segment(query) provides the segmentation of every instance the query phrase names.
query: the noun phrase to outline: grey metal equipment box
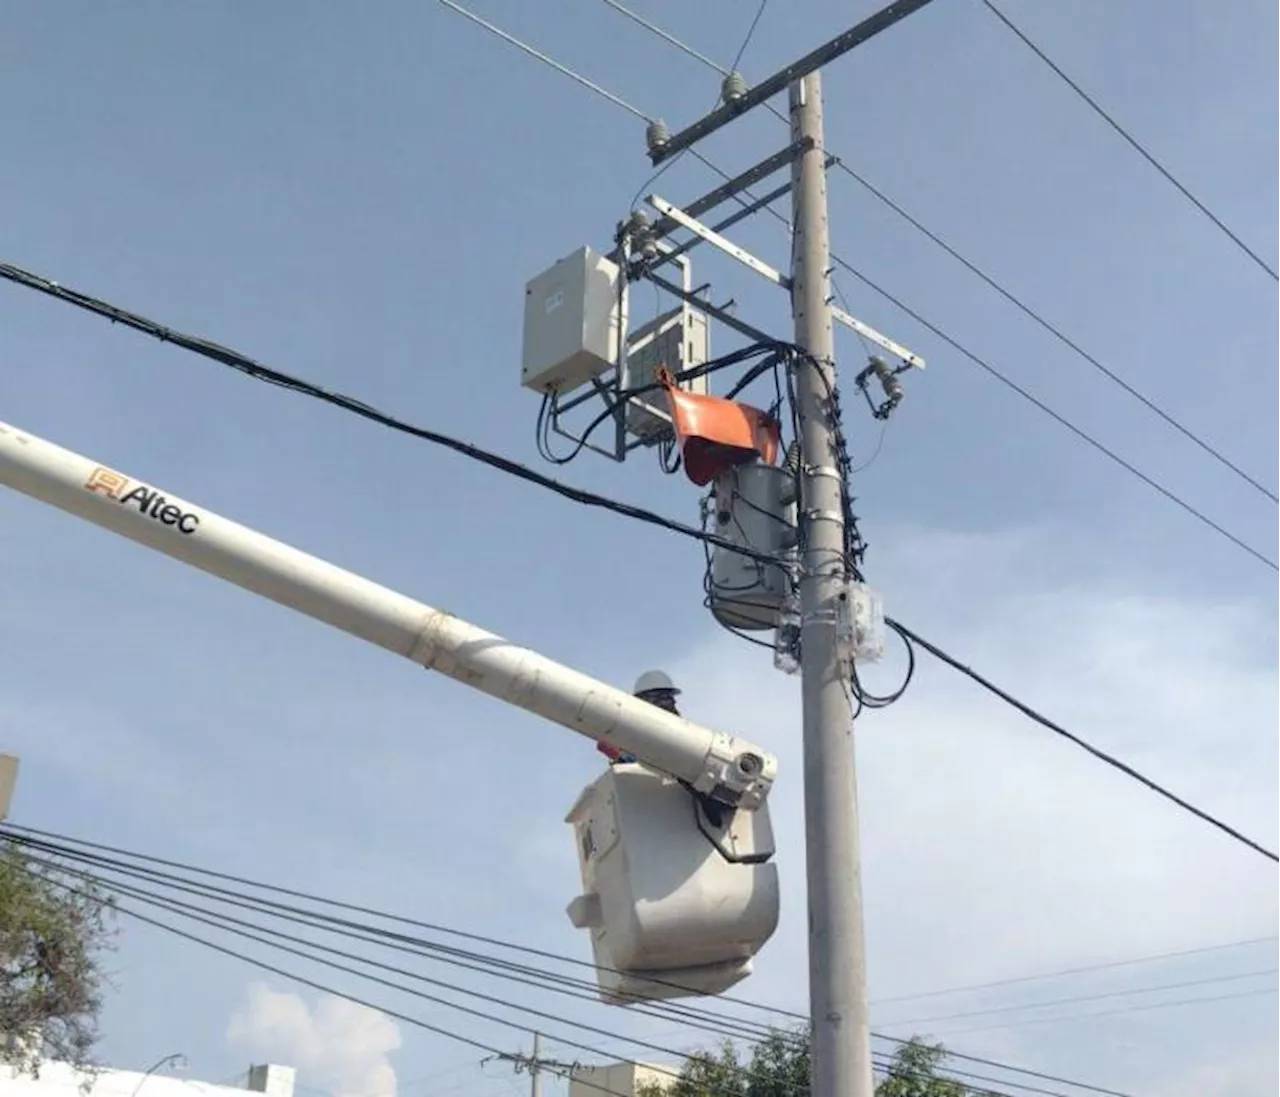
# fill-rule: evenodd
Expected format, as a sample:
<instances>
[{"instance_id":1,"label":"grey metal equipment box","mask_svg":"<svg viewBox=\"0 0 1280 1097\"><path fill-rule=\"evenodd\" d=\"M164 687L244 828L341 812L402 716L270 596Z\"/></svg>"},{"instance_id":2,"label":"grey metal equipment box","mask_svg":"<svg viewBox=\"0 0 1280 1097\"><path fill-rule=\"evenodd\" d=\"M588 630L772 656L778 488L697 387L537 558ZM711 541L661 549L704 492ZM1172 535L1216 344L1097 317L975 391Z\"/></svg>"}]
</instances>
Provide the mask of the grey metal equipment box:
<instances>
[{"instance_id":1,"label":"grey metal equipment box","mask_svg":"<svg viewBox=\"0 0 1280 1097\"><path fill-rule=\"evenodd\" d=\"M709 359L709 338L707 318L705 313L677 308L642 326L629 335L627 359L621 386L625 389L644 387L655 382L658 368L664 365L673 375L703 364ZM670 422L667 400L662 390L630 398L627 409L627 430L638 438L655 441L669 432ZM708 393L708 376L704 374L679 384L686 391L701 394Z\"/></svg>"},{"instance_id":2,"label":"grey metal equipment box","mask_svg":"<svg viewBox=\"0 0 1280 1097\"><path fill-rule=\"evenodd\" d=\"M619 320L618 283L620 271L616 264L583 246L528 282L525 291L522 385L542 393L571 391L614 366L617 360Z\"/></svg>"}]
</instances>

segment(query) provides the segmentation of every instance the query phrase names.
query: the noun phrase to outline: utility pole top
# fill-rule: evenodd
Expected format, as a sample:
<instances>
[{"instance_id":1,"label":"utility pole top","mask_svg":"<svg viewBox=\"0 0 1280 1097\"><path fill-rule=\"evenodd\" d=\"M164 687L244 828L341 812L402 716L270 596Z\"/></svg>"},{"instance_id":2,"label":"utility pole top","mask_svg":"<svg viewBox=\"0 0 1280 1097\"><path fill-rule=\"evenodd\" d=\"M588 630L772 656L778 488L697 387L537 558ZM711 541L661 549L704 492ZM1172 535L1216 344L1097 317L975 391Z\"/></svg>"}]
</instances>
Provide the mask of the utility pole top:
<instances>
[{"instance_id":1,"label":"utility pole top","mask_svg":"<svg viewBox=\"0 0 1280 1097\"><path fill-rule=\"evenodd\" d=\"M887 6L830 41L790 64L745 93L725 98L725 102L703 118L673 136L668 136L651 125L649 136L651 164L657 166L751 109L861 44L927 5L932 0L896 0Z\"/></svg>"},{"instance_id":2,"label":"utility pole top","mask_svg":"<svg viewBox=\"0 0 1280 1097\"><path fill-rule=\"evenodd\" d=\"M536 1031L533 1035L533 1048L531 1054L526 1054L521 1051L510 1053L499 1053L482 1061L484 1062L499 1061L511 1063L516 1075L528 1071L531 1081L530 1097L541 1097L542 1093L541 1083L543 1072L570 1078L574 1073L582 1070L582 1064L578 1062L566 1062L541 1056L541 1036Z\"/></svg>"}]
</instances>

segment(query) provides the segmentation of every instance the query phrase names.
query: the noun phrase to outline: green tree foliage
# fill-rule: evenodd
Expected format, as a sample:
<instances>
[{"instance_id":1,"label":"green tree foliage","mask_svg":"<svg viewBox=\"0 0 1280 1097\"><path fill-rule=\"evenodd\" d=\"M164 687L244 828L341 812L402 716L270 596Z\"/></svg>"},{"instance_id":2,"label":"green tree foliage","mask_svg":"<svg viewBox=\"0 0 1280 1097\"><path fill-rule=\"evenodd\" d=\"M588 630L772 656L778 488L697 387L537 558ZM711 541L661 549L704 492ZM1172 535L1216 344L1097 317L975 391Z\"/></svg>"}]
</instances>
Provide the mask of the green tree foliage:
<instances>
[{"instance_id":1,"label":"green tree foliage","mask_svg":"<svg viewBox=\"0 0 1280 1097\"><path fill-rule=\"evenodd\" d=\"M937 1073L947 1057L942 1045L928 1045L916 1039L898 1048L886 1077L876 1088L877 1097L965 1097L967 1087L956 1081L940 1077Z\"/></svg>"},{"instance_id":2,"label":"green tree foliage","mask_svg":"<svg viewBox=\"0 0 1280 1097\"><path fill-rule=\"evenodd\" d=\"M0 1061L24 1071L36 1072L40 1057L67 1062L86 1072L92 1069L91 1053L96 1042L104 976L100 964L102 954L110 946L113 932L108 922L109 905L91 885L32 859L14 842L0 844Z\"/></svg>"},{"instance_id":3,"label":"green tree foliage","mask_svg":"<svg viewBox=\"0 0 1280 1097\"><path fill-rule=\"evenodd\" d=\"M768 1038L753 1047L749 1059L743 1059L734 1044L726 1041L717 1053L701 1053L691 1058L678 1079L669 1084L643 1088L637 1097L807 1097L809 1091L810 1053L808 1037L804 1032L773 1031ZM947 1055L942 1045L932 1046L915 1039L899 1047L876 1090L877 1097L966 1097L964 1085L938 1075Z\"/></svg>"}]
</instances>

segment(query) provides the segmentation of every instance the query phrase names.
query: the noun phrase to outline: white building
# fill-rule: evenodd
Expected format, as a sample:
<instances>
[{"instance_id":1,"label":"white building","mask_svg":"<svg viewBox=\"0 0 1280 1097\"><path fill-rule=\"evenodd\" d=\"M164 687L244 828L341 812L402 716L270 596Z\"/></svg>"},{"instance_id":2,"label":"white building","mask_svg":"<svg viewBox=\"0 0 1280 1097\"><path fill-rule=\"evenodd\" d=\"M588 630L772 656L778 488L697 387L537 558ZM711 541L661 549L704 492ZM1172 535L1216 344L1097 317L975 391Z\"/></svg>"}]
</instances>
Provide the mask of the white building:
<instances>
[{"instance_id":1,"label":"white building","mask_svg":"<svg viewBox=\"0 0 1280 1097\"><path fill-rule=\"evenodd\" d=\"M20 1073L10 1066L0 1066L0 1097L247 1097L248 1093L271 1097L294 1097L295 1068L273 1065L252 1066L249 1070L245 1087L207 1083L178 1074L110 1069L100 1070L87 1094L81 1094L80 1087L85 1082L85 1075L78 1073L68 1064L55 1061L41 1061L37 1078L28 1073Z\"/></svg>"},{"instance_id":2,"label":"white building","mask_svg":"<svg viewBox=\"0 0 1280 1097\"><path fill-rule=\"evenodd\" d=\"M634 1063L618 1063L605 1066L582 1068L572 1073L569 1097L615 1097L639 1097L642 1087L668 1088L674 1081L674 1068Z\"/></svg>"}]
</instances>

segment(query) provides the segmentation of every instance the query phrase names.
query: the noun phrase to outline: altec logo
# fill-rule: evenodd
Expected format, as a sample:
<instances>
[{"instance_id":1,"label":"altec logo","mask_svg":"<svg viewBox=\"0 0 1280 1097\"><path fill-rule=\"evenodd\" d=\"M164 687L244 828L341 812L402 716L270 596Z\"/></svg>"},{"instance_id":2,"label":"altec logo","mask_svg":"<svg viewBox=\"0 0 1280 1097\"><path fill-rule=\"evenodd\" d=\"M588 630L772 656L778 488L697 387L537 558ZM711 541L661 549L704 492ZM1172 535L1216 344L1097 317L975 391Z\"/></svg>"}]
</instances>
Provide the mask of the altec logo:
<instances>
[{"instance_id":1,"label":"altec logo","mask_svg":"<svg viewBox=\"0 0 1280 1097\"><path fill-rule=\"evenodd\" d=\"M139 484L131 487L128 478L107 468L97 467L85 483L86 490L106 496L125 506L136 507L140 513L164 525L176 527L183 535L192 535L200 524L200 516L193 512L185 512L179 507L171 503L157 490Z\"/></svg>"}]
</instances>

